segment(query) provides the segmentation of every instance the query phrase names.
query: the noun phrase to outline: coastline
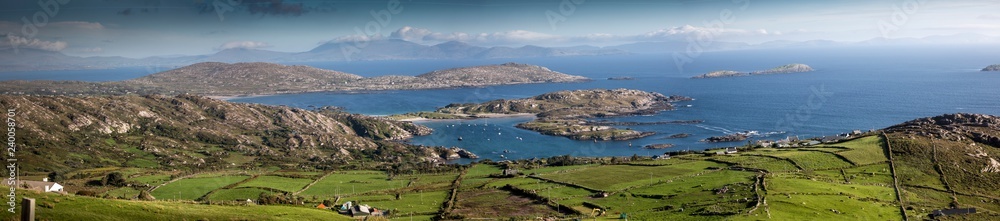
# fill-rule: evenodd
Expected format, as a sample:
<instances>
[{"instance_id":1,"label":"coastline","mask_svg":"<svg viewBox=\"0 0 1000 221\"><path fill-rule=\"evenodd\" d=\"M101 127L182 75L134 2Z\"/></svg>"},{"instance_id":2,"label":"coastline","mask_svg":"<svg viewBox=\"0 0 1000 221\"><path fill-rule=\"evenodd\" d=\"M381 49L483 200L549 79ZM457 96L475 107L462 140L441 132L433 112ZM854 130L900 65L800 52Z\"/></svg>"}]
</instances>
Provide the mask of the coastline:
<instances>
[{"instance_id":1,"label":"coastline","mask_svg":"<svg viewBox=\"0 0 1000 221\"><path fill-rule=\"evenodd\" d=\"M469 119L434 119L419 117L401 119L397 121L416 122L424 122L447 121L452 121L469 120L489 118L515 118L522 117L527 118L529 117L533 119L537 118L536 114L530 113L503 114L502 114L492 113L483 113L485 114L467 115L458 115L456 116L469 117Z\"/></svg>"}]
</instances>

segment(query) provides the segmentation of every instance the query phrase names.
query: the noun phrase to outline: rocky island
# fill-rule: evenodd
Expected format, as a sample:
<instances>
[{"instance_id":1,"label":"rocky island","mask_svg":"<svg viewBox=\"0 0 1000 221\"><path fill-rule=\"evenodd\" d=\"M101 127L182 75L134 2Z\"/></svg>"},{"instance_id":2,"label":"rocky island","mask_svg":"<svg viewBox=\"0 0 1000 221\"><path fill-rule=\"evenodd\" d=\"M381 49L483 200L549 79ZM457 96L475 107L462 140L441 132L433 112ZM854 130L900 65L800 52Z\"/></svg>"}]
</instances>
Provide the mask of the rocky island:
<instances>
[{"instance_id":1,"label":"rocky island","mask_svg":"<svg viewBox=\"0 0 1000 221\"><path fill-rule=\"evenodd\" d=\"M425 117L431 117L439 119L455 119L484 117L499 114L530 114L536 116L535 120L516 125L516 127L539 132L547 135L562 136L578 140L593 140L597 141L612 140L627 140L649 136L656 133L616 128L608 125L615 125L604 122L593 122L585 119L596 118L653 114L663 111L675 109L672 103L692 99L684 96L667 96L657 93L626 89L605 90L601 89L587 90L561 91L544 94L529 98L510 100L501 99L478 104L452 104L432 112L423 112L393 116L398 119L409 119ZM690 123L699 121L679 121L663 123Z\"/></svg>"},{"instance_id":2,"label":"rocky island","mask_svg":"<svg viewBox=\"0 0 1000 221\"><path fill-rule=\"evenodd\" d=\"M213 96L267 95L274 94L332 91L401 90L483 86L515 84L580 82L591 80L584 77L565 74L535 65L512 63L457 68L435 71L415 76L398 76L392 75L367 78L352 74L298 65L286 65L260 62L238 63L203 62L126 81L112 82L43 81L14 81L0 82L0 92L8 94L80 95L169 94L193 94Z\"/></svg>"},{"instance_id":3,"label":"rocky island","mask_svg":"<svg viewBox=\"0 0 1000 221\"><path fill-rule=\"evenodd\" d=\"M1000 64L995 64L986 67L981 70L982 71L1000 71Z\"/></svg>"},{"instance_id":4,"label":"rocky island","mask_svg":"<svg viewBox=\"0 0 1000 221\"><path fill-rule=\"evenodd\" d=\"M742 72L727 70L715 71L701 75L695 76L691 79L711 78L730 77L736 77L756 75L777 74L794 73L809 72L814 70L810 66L803 64L787 64L774 68L766 70L755 71L749 72Z\"/></svg>"}]
</instances>

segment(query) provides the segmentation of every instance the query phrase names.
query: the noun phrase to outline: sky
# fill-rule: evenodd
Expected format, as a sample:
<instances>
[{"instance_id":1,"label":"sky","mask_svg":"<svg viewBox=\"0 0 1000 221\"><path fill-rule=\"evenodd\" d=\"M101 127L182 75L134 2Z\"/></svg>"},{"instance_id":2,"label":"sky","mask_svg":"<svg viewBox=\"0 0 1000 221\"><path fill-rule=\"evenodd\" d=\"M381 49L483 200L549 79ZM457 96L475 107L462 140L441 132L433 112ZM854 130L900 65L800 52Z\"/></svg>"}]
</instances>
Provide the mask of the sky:
<instances>
[{"instance_id":1,"label":"sky","mask_svg":"<svg viewBox=\"0 0 1000 221\"><path fill-rule=\"evenodd\" d=\"M455 40L481 46L565 46L584 45L605 46L648 41L678 41L694 38L755 44L771 41L794 41L827 40L843 42L856 42L879 38L921 38L931 36L970 35L1000 37L1000 1L942 0L877 0L800 1L728 0L473 0L457 1L435 0L362 0L346 1L278 0L38 0L7 0L0 4L0 48L20 47L56 51L75 56L111 56L140 57L210 54L226 49L241 48L291 52L307 51L323 43L364 39L401 39L429 45Z\"/></svg>"}]
</instances>

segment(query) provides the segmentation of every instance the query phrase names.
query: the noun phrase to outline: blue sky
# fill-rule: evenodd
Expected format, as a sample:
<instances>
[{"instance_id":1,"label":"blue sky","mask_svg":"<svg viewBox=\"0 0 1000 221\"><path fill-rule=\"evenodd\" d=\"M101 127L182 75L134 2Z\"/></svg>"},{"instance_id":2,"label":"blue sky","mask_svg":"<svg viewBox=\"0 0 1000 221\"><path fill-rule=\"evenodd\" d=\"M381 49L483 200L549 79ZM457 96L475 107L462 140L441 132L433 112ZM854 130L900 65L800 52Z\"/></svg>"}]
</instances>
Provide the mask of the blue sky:
<instances>
[{"instance_id":1,"label":"blue sky","mask_svg":"<svg viewBox=\"0 0 1000 221\"><path fill-rule=\"evenodd\" d=\"M0 33L8 38L0 46L8 47L12 44L82 56L113 56L144 57L158 55L183 55L206 54L229 48L252 48L289 52L306 51L325 42L363 38L399 38L425 44L456 40L484 46L519 46L523 45L566 46L587 44L601 46L644 41L682 40L693 36L710 34L713 40L753 43L781 40L826 40L854 42L877 38L917 38L938 35L974 34L1000 37L1000 1L893 0L875 1L850 0L832 1L694 0L689 1L565 0L507 0L429 1L411 0L361 1L229 0L191 0L181 1L149 0L131 1L41 0L49 5L44 7L37 1L16 0L0 2Z\"/></svg>"}]
</instances>

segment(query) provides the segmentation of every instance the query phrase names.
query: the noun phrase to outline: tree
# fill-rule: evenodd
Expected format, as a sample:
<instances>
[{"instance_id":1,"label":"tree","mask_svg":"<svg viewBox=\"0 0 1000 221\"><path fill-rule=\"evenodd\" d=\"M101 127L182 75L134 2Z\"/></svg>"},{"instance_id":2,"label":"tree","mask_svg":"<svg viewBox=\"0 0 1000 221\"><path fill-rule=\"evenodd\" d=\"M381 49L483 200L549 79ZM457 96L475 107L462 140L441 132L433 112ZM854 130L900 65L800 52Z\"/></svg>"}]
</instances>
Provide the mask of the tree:
<instances>
[{"instance_id":1,"label":"tree","mask_svg":"<svg viewBox=\"0 0 1000 221\"><path fill-rule=\"evenodd\" d=\"M51 172L46 176L48 177L50 182L61 182L66 179L65 178L64 174L54 171L52 172Z\"/></svg>"},{"instance_id":2,"label":"tree","mask_svg":"<svg viewBox=\"0 0 1000 221\"><path fill-rule=\"evenodd\" d=\"M113 172L108 174L102 179L101 184L101 185L106 186L115 186L119 187L127 185L126 184L126 179L125 181L124 175L119 172Z\"/></svg>"}]
</instances>

